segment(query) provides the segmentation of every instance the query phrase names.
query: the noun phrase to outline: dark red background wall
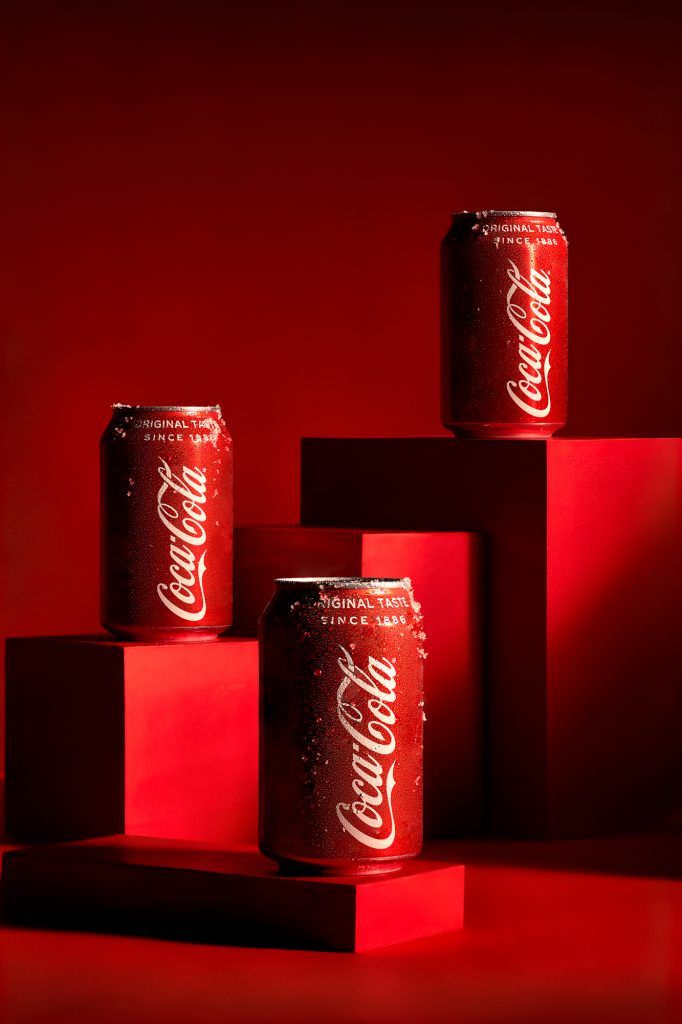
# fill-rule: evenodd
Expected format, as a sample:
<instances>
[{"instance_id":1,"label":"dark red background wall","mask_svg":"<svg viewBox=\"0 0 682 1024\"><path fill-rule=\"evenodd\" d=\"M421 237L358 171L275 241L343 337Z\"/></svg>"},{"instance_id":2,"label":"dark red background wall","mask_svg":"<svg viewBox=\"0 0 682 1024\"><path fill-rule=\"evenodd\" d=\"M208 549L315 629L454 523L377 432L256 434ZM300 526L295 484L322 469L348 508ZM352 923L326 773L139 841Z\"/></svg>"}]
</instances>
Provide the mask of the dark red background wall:
<instances>
[{"instance_id":1,"label":"dark red background wall","mask_svg":"<svg viewBox=\"0 0 682 1024\"><path fill-rule=\"evenodd\" d=\"M4 17L1 69L2 346L3 624L8 633L82 630L97 627L97 443L112 401L221 403L236 440L238 521L294 521L297 515L298 443L300 435L438 433L437 248L452 209L493 207L557 209L571 242L571 430L591 434L677 434L680 228L677 58L680 38L670 5L568 4L243 4L118 4L18 5Z\"/></svg>"}]
</instances>

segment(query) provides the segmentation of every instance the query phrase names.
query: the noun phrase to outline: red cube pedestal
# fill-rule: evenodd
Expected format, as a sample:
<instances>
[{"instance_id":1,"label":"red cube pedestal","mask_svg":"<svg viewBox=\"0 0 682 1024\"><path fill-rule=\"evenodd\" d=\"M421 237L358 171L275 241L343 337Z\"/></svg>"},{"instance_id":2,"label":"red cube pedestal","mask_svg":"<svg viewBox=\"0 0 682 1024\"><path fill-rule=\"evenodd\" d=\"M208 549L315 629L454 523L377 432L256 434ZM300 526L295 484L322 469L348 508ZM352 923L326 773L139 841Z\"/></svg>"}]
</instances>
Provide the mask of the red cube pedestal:
<instances>
[{"instance_id":1,"label":"red cube pedestal","mask_svg":"<svg viewBox=\"0 0 682 1024\"><path fill-rule=\"evenodd\" d=\"M460 836L480 831L482 816L482 740L481 599L480 595L481 563L480 538L470 533L415 533L271 526L238 528L235 535L235 627L243 634L255 634L259 617L273 593L273 578L292 576L410 576L423 611L428 657L424 665L425 705L426 712L424 785L426 834L430 837Z\"/></svg>"},{"instance_id":2,"label":"red cube pedestal","mask_svg":"<svg viewBox=\"0 0 682 1024\"><path fill-rule=\"evenodd\" d=\"M257 642L234 637L213 642L164 645L120 642L104 637L14 638L7 643L7 681L6 817L8 834L24 840L58 840L122 832L221 843L253 842L257 835L257 757L258 691Z\"/></svg>"},{"instance_id":3,"label":"red cube pedestal","mask_svg":"<svg viewBox=\"0 0 682 1024\"><path fill-rule=\"evenodd\" d=\"M3 902L10 919L79 927L132 930L241 944L288 946L341 951L361 951L458 929L463 919L464 867L420 859L408 862L396 872L359 878L279 875L274 864L253 851L234 853L201 848L198 844L183 844L115 836L104 840L34 848L7 853L3 863Z\"/></svg>"},{"instance_id":4,"label":"red cube pedestal","mask_svg":"<svg viewBox=\"0 0 682 1024\"><path fill-rule=\"evenodd\" d=\"M548 442L472 441L436 437L405 439L308 439L303 442L302 521L310 525L416 530L476 530L487 535L487 730L492 823L498 832L510 834L585 834L628 829L665 820L676 809L682 766L680 706L680 441L675 439L554 439Z\"/></svg>"}]
</instances>

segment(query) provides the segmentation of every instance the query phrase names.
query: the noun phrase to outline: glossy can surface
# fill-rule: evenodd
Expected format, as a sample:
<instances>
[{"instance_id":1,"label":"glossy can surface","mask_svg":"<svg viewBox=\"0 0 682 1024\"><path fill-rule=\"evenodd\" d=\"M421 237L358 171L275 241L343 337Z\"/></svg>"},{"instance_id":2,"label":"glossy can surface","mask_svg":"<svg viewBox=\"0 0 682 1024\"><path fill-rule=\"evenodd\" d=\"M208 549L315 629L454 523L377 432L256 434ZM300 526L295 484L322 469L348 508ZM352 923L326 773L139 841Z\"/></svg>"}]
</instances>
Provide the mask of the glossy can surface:
<instances>
[{"instance_id":1,"label":"glossy can surface","mask_svg":"<svg viewBox=\"0 0 682 1024\"><path fill-rule=\"evenodd\" d=\"M554 214L514 211L486 211L456 214L441 247L441 344L442 412L444 425L462 437L536 439L547 438L566 423L568 382L567 240Z\"/></svg>"},{"instance_id":2,"label":"glossy can surface","mask_svg":"<svg viewBox=\"0 0 682 1024\"><path fill-rule=\"evenodd\" d=\"M101 537L101 623L122 638L162 642L213 639L232 623L232 555L233 497L232 442L218 407L158 407L117 405L102 437L100 451Z\"/></svg>"},{"instance_id":3,"label":"glossy can surface","mask_svg":"<svg viewBox=\"0 0 682 1024\"><path fill-rule=\"evenodd\" d=\"M410 580L348 579L276 580L276 592L260 621L260 848L266 855L300 870L345 873L392 870L421 851L422 841L423 675L424 641L421 612L413 597Z\"/></svg>"}]
</instances>

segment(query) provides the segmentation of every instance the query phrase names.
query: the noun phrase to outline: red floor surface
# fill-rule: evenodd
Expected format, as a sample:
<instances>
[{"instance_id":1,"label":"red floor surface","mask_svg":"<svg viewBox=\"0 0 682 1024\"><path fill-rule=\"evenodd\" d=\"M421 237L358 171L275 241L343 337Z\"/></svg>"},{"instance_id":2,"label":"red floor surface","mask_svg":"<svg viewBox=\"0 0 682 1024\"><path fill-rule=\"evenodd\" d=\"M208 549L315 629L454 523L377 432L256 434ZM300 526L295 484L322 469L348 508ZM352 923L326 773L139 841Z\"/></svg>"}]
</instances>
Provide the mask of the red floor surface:
<instances>
[{"instance_id":1,"label":"red floor surface","mask_svg":"<svg viewBox=\"0 0 682 1024\"><path fill-rule=\"evenodd\" d=\"M142 938L5 928L0 929L0 1018L4 1024L48 1024L165 1022L282 1022L320 1024L401 1024L537 1022L544 1024L676 1024L682 1017L682 883L670 879L597 874L587 870L590 863L618 869L614 851L626 849L622 863L628 870L657 871L664 876L680 866L679 845L666 847L662 858L651 845L615 846L605 841L599 844L567 844L516 848L451 844L454 855L469 852L466 911L467 925L463 931L363 954L341 954L224 947Z\"/></svg>"}]
</instances>

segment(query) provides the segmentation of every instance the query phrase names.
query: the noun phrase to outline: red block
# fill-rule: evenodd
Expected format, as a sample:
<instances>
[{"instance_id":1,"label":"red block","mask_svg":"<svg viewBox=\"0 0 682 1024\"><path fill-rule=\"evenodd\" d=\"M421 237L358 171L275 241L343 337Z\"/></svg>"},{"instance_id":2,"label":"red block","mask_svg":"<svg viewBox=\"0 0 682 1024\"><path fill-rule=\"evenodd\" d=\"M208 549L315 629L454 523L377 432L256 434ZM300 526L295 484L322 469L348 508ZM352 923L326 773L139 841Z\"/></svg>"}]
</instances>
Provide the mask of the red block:
<instances>
[{"instance_id":1,"label":"red block","mask_svg":"<svg viewBox=\"0 0 682 1024\"><path fill-rule=\"evenodd\" d=\"M278 945L344 951L360 951L425 937L463 926L464 867L417 859L393 873L359 878L280 875L272 863L254 852L228 853L199 846L125 837L116 837L82 843L38 847L7 853L3 862L3 903L10 918L39 923L56 923L73 927L137 930L239 944Z\"/></svg>"},{"instance_id":2,"label":"red block","mask_svg":"<svg viewBox=\"0 0 682 1024\"><path fill-rule=\"evenodd\" d=\"M584 834L628 829L664 821L677 807L682 764L680 697L680 442L676 439L554 439L548 442L466 441L442 437L403 439L310 439L303 442L302 521L314 525L422 530L474 530L486 533L487 653L487 731L492 822L497 831L509 834Z\"/></svg>"},{"instance_id":3,"label":"red block","mask_svg":"<svg viewBox=\"0 0 682 1024\"><path fill-rule=\"evenodd\" d=\"M254 640L235 638L200 644L193 643L166 645L120 642L104 637L13 638L7 644L7 745L6 812L8 833L24 840L72 839L121 832L227 844L254 841L257 834L257 750L258 688L257 645Z\"/></svg>"},{"instance_id":4,"label":"red block","mask_svg":"<svg viewBox=\"0 0 682 1024\"><path fill-rule=\"evenodd\" d=\"M424 668L426 714L425 733L425 830L428 837L464 835L480 830L482 807L482 778L480 586L480 539L472 533L407 533L272 526L237 529L235 536L235 624L240 633L255 634L258 618L273 593L273 578L280 576L410 576L423 610L428 656Z\"/></svg>"}]
</instances>

